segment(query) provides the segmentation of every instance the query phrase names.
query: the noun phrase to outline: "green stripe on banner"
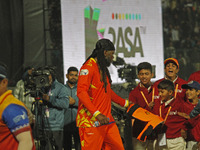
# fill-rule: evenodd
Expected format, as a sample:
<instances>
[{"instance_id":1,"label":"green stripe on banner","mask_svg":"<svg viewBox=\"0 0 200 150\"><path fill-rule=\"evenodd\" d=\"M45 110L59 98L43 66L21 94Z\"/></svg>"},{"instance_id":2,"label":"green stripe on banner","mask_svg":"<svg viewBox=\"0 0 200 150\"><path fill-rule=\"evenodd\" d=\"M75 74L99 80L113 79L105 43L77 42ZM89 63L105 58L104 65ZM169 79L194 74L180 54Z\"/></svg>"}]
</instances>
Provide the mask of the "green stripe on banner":
<instances>
[{"instance_id":1,"label":"green stripe on banner","mask_svg":"<svg viewBox=\"0 0 200 150\"><path fill-rule=\"evenodd\" d=\"M94 8L94 10L92 20L98 21L100 13L100 9L96 8Z\"/></svg>"},{"instance_id":2,"label":"green stripe on banner","mask_svg":"<svg viewBox=\"0 0 200 150\"><path fill-rule=\"evenodd\" d=\"M90 19L90 6L89 6L85 8L84 11L84 17Z\"/></svg>"}]
</instances>

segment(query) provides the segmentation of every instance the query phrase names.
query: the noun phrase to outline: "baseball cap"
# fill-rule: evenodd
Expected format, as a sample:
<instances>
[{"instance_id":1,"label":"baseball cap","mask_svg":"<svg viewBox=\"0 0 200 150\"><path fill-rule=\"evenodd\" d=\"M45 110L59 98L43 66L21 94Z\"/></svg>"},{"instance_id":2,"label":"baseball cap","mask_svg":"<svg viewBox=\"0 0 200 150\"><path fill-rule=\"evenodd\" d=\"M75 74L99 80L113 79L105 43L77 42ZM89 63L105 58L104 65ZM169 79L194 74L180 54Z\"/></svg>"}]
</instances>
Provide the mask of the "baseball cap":
<instances>
[{"instance_id":1,"label":"baseball cap","mask_svg":"<svg viewBox=\"0 0 200 150\"><path fill-rule=\"evenodd\" d=\"M186 84L183 84L182 87L184 89L194 88L195 89L200 90L200 84L196 81L191 81Z\"/></svg>"},{"instance_id":2,"label":"baseball cap","mask_svg":"<svg viewBox=\"0 0 200 150\"><path fill-rule=\"evenodd\" d=\"M173 58L167 58L164 62L165 67L166 65L167 64L171 62L177 65L178 69L179 68L179 64L177 59Z\"/></svg>"},{"instance_id":3,"label":"baseball cap","mask_svg":"<svg viewBox=\"0 0 200 150\"><path fill-rule=\"evenodd\" d=\"M7 70L5 66L4 68L4 66L0 64L0 78L7 78Z\"/></svg>"}]
</instances>

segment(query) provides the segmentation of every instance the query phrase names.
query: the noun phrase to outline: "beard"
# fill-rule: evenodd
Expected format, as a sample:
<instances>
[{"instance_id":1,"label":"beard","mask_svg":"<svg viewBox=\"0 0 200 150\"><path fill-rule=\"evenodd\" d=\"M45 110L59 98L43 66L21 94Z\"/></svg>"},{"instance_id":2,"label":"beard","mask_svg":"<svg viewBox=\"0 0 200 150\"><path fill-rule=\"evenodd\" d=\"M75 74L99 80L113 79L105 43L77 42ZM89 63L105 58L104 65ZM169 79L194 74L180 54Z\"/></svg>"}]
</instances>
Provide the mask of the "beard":
<instances>
[{"instance_id":1,"label":"beard","mask_svg":"<svg viewBox=\"0 0 200 150\"><path fill-rule=\"evenodd\" d=\"M73 80L75 81L71 80L68 80L69 83L72 84L72 85L77 83L77 81Z\"/></svg>"},{"instance_id":2,"label":"beard","mask_svg":"<svg viewBox=\"0 0 200 150\"><path fill-rule=\"evenodd\" d=\"M109 67L111 65L111 61L107 59L105 59L105 63L106 67Z\"/></svg>"}]
</instances>

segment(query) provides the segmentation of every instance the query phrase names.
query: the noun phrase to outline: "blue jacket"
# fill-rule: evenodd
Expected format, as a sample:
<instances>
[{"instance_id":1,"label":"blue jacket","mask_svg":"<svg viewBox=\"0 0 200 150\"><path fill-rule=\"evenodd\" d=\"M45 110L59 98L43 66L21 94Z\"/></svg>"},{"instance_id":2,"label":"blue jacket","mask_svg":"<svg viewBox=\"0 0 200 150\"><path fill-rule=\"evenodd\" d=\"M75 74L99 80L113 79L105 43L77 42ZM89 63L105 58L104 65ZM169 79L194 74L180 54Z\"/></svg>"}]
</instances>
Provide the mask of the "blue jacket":
<instances>
[{"instance_id":1,"label":"blue jacket","mask_svg":"<svg viewBox=\"0 0 200 150\"><path fill-rule=\"evenodd\" d=\"M65 86L57 81L56 79L52 84L48 94L50 98L48 104L47 102L47 106L45 106L44 111L49 111L49 116L45 117L45 129L54 131L63 130L64 124L64 110L68 108L69 107L68 96L67 90ZM46 120L47 117L47 122ZM49 127L48 125L49 123ZM49 128L50 125L50 129Z\"/></svg>"},{"instance_id":2,"label":"blue jacket","mask_svg":"<svg viewBox=\"0 0 200 150\"><path fill-rule=\"evenodd\" d=\"M190 118L193 118L200 114L200 98L198 102L198 103L195 107L190 113Z\"/></svg>"},{"instance_id":3,"label":"blue jacket","mask_svg":"<svg viewBox=\"0 0 200 150\"><path fill-rule=\"evenodd\" d=\"M78 100L77 93L77 85L76 85L73 87L71 89L67 83L65 85L67 89L67 95L72 97L76 101L74 105L69 107L69 108L65 110L65 115L63 116L65 116L64 120L64 124L66 125L70 123L75 121L76 119L78 104L79 98ZM68 99L68 106L69 104L69 97Z\"/></svg>"}]
</instances>

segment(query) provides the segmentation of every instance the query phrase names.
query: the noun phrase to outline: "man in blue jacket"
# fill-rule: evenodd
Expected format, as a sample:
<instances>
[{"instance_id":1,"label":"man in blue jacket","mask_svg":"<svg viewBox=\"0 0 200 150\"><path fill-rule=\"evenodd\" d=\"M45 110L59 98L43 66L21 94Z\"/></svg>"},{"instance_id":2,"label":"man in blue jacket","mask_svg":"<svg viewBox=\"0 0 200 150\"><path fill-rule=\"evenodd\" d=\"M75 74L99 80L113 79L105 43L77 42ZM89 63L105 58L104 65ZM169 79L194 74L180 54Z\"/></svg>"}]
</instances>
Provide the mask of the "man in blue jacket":
<instances>
[{"instance_id":1,"label":"man in blue jacket","mask_svg":"<svg viewBox=\"0 0 200 150\"><path fill-rule=\"evenodd\" d=\"M64 117L64 110L68 108L69 108L68 95L66 87L62 84L57 81L55 75L55 69L51 67L44 67L43 71L44 70L49 71L48 76L49 81L49 85L48 87L44 89L44 94L42 94L42 98L44 106L42 110L42 112L46 115L42 116L44 121L44 130L45 135L44 135L46 139L41 143L43 147L42 148L42 149L47 150L62 150L63 142L63 137Z\"/></svg>"},{"instance_id":2,"label":"man in blue jacket","mask_svg":"<svg viewBox=\"0 0 200 150\"><path fill-rule=\"evenodd\" d=\"M67 88L67 92L69 104L69 108L65 110L64 130L64 137L63 144L64 150L72 150L73 146L72 141L72 136L74 140L74 145L76 150L80 150L81 149L80 145L80 141L78 129L76 126L76 118L78 106L78 98L76 94L77 94L77 89L78 73L78 69L75 67L69 67L66 75L67 81L65 85Z\"/></svg>"},{"instance_id":3,"label":"man in blue jacket","mask_svg":"<svg viewBox=\"0 0 200 150\"><path fill-rule=\"evenodd\" d=\"M63 144L64 150L72 150L73 146L72 141L72 137L73 135L75 150L79 150L81 149L80 145L80 141L78 129L76 126L76 119L78 104L77 89L78 73L78 69L75 67L69 67L67 72L66 77L68 79L65 85L67 87L67 91L69 106L69 108L65 110L64 128L64 139Z\"/></svg>"},{"instance_id":4,"label":"man in blue jacket","mask_svg":"<svg viewBox=\"0 0 200 150\"><path fill-rule=\"evenodd\" d=\"M72 150L73 145L72 142L72 135L74 140L74 145L76 150L80 150L81 149L80 145L80 141L78 129L76 126L76 119L78 104L77 90L78 73L78 69L75 67L69 67L66 75L67 81L65 85L67 87L67 91L69 106L69 108L65 110L64 130L64 137L63 144L64 150Z\"/></svg>"}]
</instances>

